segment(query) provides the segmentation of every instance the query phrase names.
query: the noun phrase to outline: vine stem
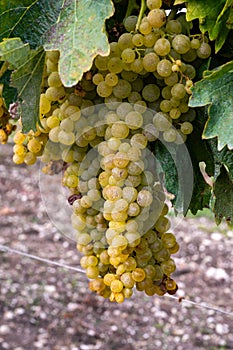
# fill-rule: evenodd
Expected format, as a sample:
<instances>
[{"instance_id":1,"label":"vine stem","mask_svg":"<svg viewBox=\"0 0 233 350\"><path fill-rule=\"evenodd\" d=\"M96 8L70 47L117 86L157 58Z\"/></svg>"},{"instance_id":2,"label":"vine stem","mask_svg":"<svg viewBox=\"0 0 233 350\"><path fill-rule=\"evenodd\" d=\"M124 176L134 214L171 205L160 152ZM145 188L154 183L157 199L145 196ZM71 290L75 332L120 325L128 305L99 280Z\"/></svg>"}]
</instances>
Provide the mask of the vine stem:
<instances>
[{"instance_id":1,"label":"vine stem","mask_svg":"<svg viewBox=\"0 0 233 350\"><path fill-rule=\"evenodd\" d=\"M146 4L146 0L141 0L141 5L139 14L136 26L136 31L138 31L142 18L147 7Z\"/></svg>"}]
</instances>

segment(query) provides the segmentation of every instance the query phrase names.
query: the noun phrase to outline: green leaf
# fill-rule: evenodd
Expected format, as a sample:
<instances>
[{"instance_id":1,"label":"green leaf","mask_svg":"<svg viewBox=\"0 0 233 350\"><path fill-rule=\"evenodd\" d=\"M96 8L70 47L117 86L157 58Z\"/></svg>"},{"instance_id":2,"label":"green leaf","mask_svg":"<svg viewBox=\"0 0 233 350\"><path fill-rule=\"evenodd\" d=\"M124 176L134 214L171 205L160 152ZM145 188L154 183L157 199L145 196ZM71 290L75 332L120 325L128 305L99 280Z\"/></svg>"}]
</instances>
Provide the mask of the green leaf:
<instances>
[{"instance_id":1,"label":"green leaf","mask_svg":"<svg viewBox=\"0 0 233 350\"><path fill-rule=\"evenodd\" d=\"M0 84L3 84L3 98L4 98L7 109L9 109L10 104L17 101L17 89L14 88L10 86L10 79L12 71L8 70L6 70L4 74L0 77Z\"/></svg>"},{"instance_id":2,"label":"green leaf","mask_svg":"<svg viewBox=\"0 0 233 350\"><path fill-rule=\"evenodd\" d=\"M229 149L233 149L233 97L232 93L233 89L233 60L215 70L208 72L203 79L195 84L192 90L193 94L189 102L189 106L194 107L209 105L208 112L208 118L203 135L203 138L211 138L218 137L218 150L221 150L226 144Z\"/></svg>"},{"instance_id":3,"label":"green leaf","mask_svg":"<svg viewBox=\"0 0 233 350\"><path fill-rule=\"evenodd\" d=\"M194 130L188 137L186 142L192 162L192 164L194 171L194 187L191 202L189 208L191 212L195 215L198 210L202 210L204 208L209 207L209 203L211 195L211 187L206 183L202 174L199 167L200 162L205 162L206 166L206 171L209 176L213 176L214 172L214 159L211 148L206 140L202 140L201 137L203 126L202 115L204 111L200 109L197 112L197 116L195 121L193 122Z\"/></svg>"},{"instance_id":4,"label":"green leaf","mask_svg":"<svg viewBox=\"0 0 233 350\"><path fill-rule=\"evenodd\" d=\"M214 208L215 216L217 224L220 224L223 218L225 217L228 224L232 226L233 226L233 182L231 178L230 179L229 174L228 172L224 166L221 166L220 170L220 174L218 176L214 185L214 191L215 201Z\"/></svg>"},{"instance_id":5,"label":"green leaf","mask_svg":"<svg viewBox=\"0 0 233 350\"><path fill-rule=\"evenodd\" d=\"M216 138L214 139L208 140L208 144L211 150L212 154L214 158L215 166L215 173L214 171L216 177L219 173L219 169L218 168L224 165L227 170L228 170L229 174L229 176L233 182L233 152L231 151L226 147L225 147L220 151L218 151L217 146L217 140Z\"/></svg>"},{"instance_id":6,"label":"green leaf","mask_svg":"<svg viewBox=\"0 0 233 350\"><path fill-rule=\"evenodd\" d=\"M0 41L4 38L19 37L25 42L29 43L32 49L42 45L42 37L51 26L55 24L59 15L62 3L62 0L49 0L51 1L43 0L0 0L0 21L1 25L0 30Z\"/></svg>"},{"instance_id":7,"label":"green leaf","mask_svg":"<svg viewBox=\"0 0 233 350\"><path fill-rule=\"evenodd\" d=\"M111 0L103 0L99 1L93 0L66 0L60 15L58 23L55 24L47 36L46 42L44 46L45 50L60 50L59 73L62 81L65 86L73 86L80 80L84 72L90 69L94 58L98 54L107 55L109 52L109 48L108 39L105 30L105 19L109 18L113 13L113 5Z\"/></svg>"},{"instance_id":8,"label":"green leaf","mask_svg":"<svg viewBox=\"0 0 233 350\"><path fill-rule=\"evenodd\" d=\"M18 96L20 99L20 105L23 128L23 132L27 133L31 130L36 130L36 124L39 119L39 104L41 88L43 72L45 52L42 48L35 51L31 51L29 59L21 66L17 70L12 73L12 81L11 85L18 89Z\"/></svg>"},{"instance_id":9,"label":"green leaf","mask_svg":"<svg viewBox=\"0 0 233 350\"><path fill-rule=\"evenodd\" d=\"M21 40L20 38L14 38L10 39L4 39L0 44L0 60L9 62L14 68L18 67L24 63L28 58L30 50L29 44L24 44Z\"/></svg>"},{"instance_id":10,"label":"green leaf","mask_svg":"<svg viewBox=\"0 0 233 350\"><path fill-rule=\"evenodd\" d=\"M232 11L233 0L219 0L214 2L214 5L212 0L188 0L187 5L187 20L191 21L197 18L199 19L200 29L203 33L208 32L209 34L210 40L215 40L215 46L216 52L220 50L226 39L230 29L232 28Z\"/></svg>"},{"instance_id":11,"label":"green leaf","mask_svg":"<svg viewBox=\"0 0 233 350\"><path fill-rule=\"evenodd\" d=\"M175 211L181 213L186 214L191 200L193 188L193 172L192 163L187 149L185 145L181 145L179 146L174 144L161 142L158 139L155 143L154 152L157 160L164 173L165 179L165 186L168 192L174 195L173 203Z\"/></svg>"}]
</instances>

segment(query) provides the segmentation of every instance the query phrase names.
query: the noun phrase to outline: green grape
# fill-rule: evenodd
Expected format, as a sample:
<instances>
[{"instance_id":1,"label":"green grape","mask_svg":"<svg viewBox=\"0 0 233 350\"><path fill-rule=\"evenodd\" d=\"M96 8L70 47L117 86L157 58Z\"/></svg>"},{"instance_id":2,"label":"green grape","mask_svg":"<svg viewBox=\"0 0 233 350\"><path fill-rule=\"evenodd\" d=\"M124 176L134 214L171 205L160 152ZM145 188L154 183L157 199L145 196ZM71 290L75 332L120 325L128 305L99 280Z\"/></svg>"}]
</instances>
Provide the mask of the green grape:
<instances>
[{"instance_id":1,"label":"green grape","mask_svg":"<svg viewBox=\"0 0 233 350\"><path fill-rule=\"evenodd\" d=\"M157 100L159 98L160 94L160 90L158 86L154 84L148 84L143 88L142 93L142 95L145 100L149 102L153 102Z\"/></svg>"},{"instance_id":2,"label":"green grape","mask_svg":"<svg viewBox=\"0 0 233 350\"><path fill-rule=\"evenodd\" d=\"M124 33L119 37L118 41L118 45L121 51L122 49L122 51L128 48L131 48L132 49L134 45L133 45L132 41L133 35L130 33Z\"/></svg>"},{"instance_id":3,"label":"green grape","mask_svg":"<svg viewBox=\"0 0 233 350\"><path fill-rule=\"evenodd\" d=\"M35 154L31 152L27 152L27 153L24 157L24 163L27 165L31 165L35 164L35 163L37 159Z\"/></svg>"},{"instance_id":4,"label":"green grape","mask_svg":"<svg viewBox=\"0 0 233 350\"><path fill-rule=\"evenodd\" d=\"M175 142L175 141L177 137L177 131L175 129L171 128L169 129L164 131L163 134L163 139L167 142Z\"/></svg>"},{"instance_id":5,"label":"green grape","mask_svg":"<svg viewBox=\"0 0 233 350\"><path fill-rule=\"evenodd\" d=\"M105 78L105 80L106 84L112 87L113 86L117 85L118 81L118 76L114 73L108 73ZM107 95L106 97L108 97Z\"/></svg>"},{"instance_id":6,"label":"green grape","mask_svg":"<svg viewBox=\"0 0 233 350\"><path fill-rule=\"evenodd\" d=\"M173 119L178 119L181 115L180 105L178 110L178 108L172 108L169 113L170 117Z\"/></svg>"},{"instance_id":7,"label":"green grape","mask_svg":"<svg viewBox=\"0 0 233 350\"><path fill-rule=\"evenodd\" d=\"M135 52L134 50L130 48L127 48L123 50L121 56L122 61L126 63L132 63L135 59Z\"/></svg>"},{"instance_id":8,"label":"green grape","mask_svg":"<svg viewBox=\"0 0 233 350\"><path fill-rule=\"evenodd\" d=\"M195 60L197 57L197 51L194 49L190 48L189 51L188 51L184 54L182 55L182 59L186 62L190 62L195 61Z\"/></svg>"},{"instance_id":9,"label":"green grape","mask_svg":"<svg viewBox=\"0 0 233 350\"><path fill-rule=\"evenodd\" d=\"M170 111L172 108L172 102L171 104L170 100L162 100L160 104L160 109L161 111L166 113L170 112Z\"/></svg>"},{"instance_id":10,"label":"green grape","mask_svg":"<svg viewBox=\"0 0 233 350\"><path fill-rule=\"evenodd\" d=\"M131 137L131 138L130 142L131 146L139 149L143 149L146 148L147 144L147 139L143 134L137 133L135 134Z\"/></svg>"},{"instance_id":11,"label":"green grape","mask_svg":"<svg viewBox=\"0 0 233 350\"><path fill-rule=\"evenodd\" d=\"M194 38L193 38L190 43L191 47L191 48L196 50L199 49L199 48L201 44L199 40L200 39Z\"/></svg>"},{"instance_id":12,"label":"green grape","mask_svg":"<svg viewBox=\"0 0 233 350\"><path fill-rule=\"evenodd\" d=\"M154 45L156 41L159 37L159 33L155 34L157 33L153 31L153 32L150 33L146 35L144 35L144 46L147 48L152 48Z\"/></svg>"},{"instance_id":13,"label":"green grape","mask_svg":"<svg viewBox=\"0 0 233 350\"><path fill-rule=\"evenodd\" d=\"M72 132L74 129L74 125L73 121L69 118L62 120L60 124L60 129L65 131L68 132ZM56 124L55 126L57 126Z\"/></svg>"},{"instance_id":14,"label":"green grape","mask_svg":"<svg viewBox=\"0 0 233 350\"><path fill-rule=\"evenodd\" d=\"M13 148L14 154L21 156L26 154L26 147L22 144L15 144Z\"/></svg>"},{"instance_id":15,"label":"green grape","mask_svg":"<svg viewBox=\"0 0 233 350\"><path fill-rule=\"evenodd\" d=\"M208 58L211 54L211 48L209 44L204 42L202 42L200 46L197 50L196 52L198 57L202 59L204 59Z\"/></svg>"},{"instance_id":16,"label":"green grape","mask_svg":"<svg viewBox=\"0 0 233 350\"><path fill-rule=\"evenodd\" d=\"M103 81L99 83L97 87L97 92L99 96L103 97L107 97L111 95L113 90L112 87L107 84L106 81Z\"/></svg>"},{"instance_id":17,"label":"green grape","mask_svg":"<svg viewBox=\"0 0 233 350\"><path fill-rule=\"evenodd\" d=\"M129 161L128 155L126 153L122 152L121 153L120 151L116 153L113 158L113 163L115 167L122 168L122 169L126 167L128 165Z\"/></svg>"},{"instance_id":18,"label":"green grape","mask_svg":"<svg viewBox=\"0 0 233 350\"><path fill-rule=\"evenodd\" d=\"M122 191L124 192L122 192L123 196L123 200L124 199L129 203L131 203L135 201L137 197L137 191L136 189L132 187L127 186L125 187L124 187Z\"/></svg>"},{"instance_id":19,"label":"green grape","mask_svg":"<svg viewBox=\"0 0 233 350\"><path fill-rule=\"evenodd\" d=\"M95 85L97 85L101 82L104 81L104 76L100 73L95 73L97 74L93 75L92 80Z\"/></svg>"},{"instance_id":20,"label":"green grape","mask_svg":"<svg viewBox=\"0 0 233 350\"><path fill-rule=\"evenodd\" d=\"M128 17L124 20L123 24L124 22L125 29L129 32L133 32L135 29L137 23L138 17L133 15Z\"/></svg>"},{"instance_id":21,"label":"green grape","mask_svg":"<svg viewBox=\"0 0 233 350\"><path fill-rule=\"evenodd\" d=\"M176 270L176 266L174 260L172 259L168 259L167 261L163 261L161 264L161 268L165 275L166 274L168 276Z\"/></svg>"},{"instance_id":22,"label":"green grape","mask_svg":"<svg viewBox=\"0 0 233 350\"><path fill-rule=\"evenodd\" d=\"M145 271L141 268L135 268L132 272L132 279L136 282L140 282L144 280L146 276L146 275Z\"/></svg>"},{"instance_id":23,"label":"green grape","mask_svg":"<svg viewBox=\"0 0 233 350\"><path fill-rule=\"evenodd\" d=\"M171 90L171 93L174 98L180 100L182 100L185 96L186 95L186 91L184 85L180 83L178 83L174 85L173 86Z\"/></svg>"},{"instance_id":24,"label":"green grape","mask_svg":"<svg viewBox=\"0 0 233 350\"><path fill-rule=\"evenodd\" d=\"M139 97L139 95L140 95L140 99L138 98L136 102L136 98L134 99L134 101L128 101L134 103L134 110L142 114L145 113L147 109L147 105L145 101L141 100L141 95L140 94L136 96ZM135 94L138 94L135 92L134 96L135 96ZM132 95L133 93L131 94Z\"/></svg>"},{"instance_id":25,"label":"green grape","mask_svg":"<svg viewBox=\"0 0 233 350\"><path fill-rule=\"evenodd\" d=\"M166 15L165 11L161 9L156 8L151 10L150 11L147 17L150 24L153 28L161 28L166 22Z\"/></svg>"},{"instance_id":26,"label":"green grape","mask_svg":"<svg viewBox=\"0 0 233 350\"><path fill-rule=\"evenodd\" d=\"M170 100L172 96L171 93L171 88L170 86L166 86L162 89L161 93L163 98L167 100Z\"/></svg>"},{"instance_id":27,"label":"green grape","mask_svg":"<svg viewBox=\"0 0 233 350\"><path fill-rule=\"evenodd\" d=\"M176 72L172 72L170 76L164 78L164 81L166 85L171 86L176 85L174 84L178 83L179 79L178 74Z\"/></svg>"},{"instance_id":28,"label":"green grape","mask_svg":"<svg viewBox=\"0 0 233 350\"><path fill-rule=\"evenodd\" d=\"M168 20L166 24L166 32L170 34L180 34L182 31L182 27L179 21L175 20Z\"/></svg>"},{"instance_id":29,"label":"green grape","mask_svg":"<svg viewBox=\"0 0 233 350\"><path fill-rule=\"evenodd\" d=\"M148 19L147 18L146 16L145 19L145 20L141 22L140 26L139 27L140 34L141 33L144 35L150 34L152 31L152 27Z\"/></svg>"},{"instance_id":30,"label":"green grape","mask_svg":"<svg viewBox=\"0 0 233 350\"><path fill-rule=\"evenodd\" d=\"M125 80L121 79L120 78L116 86L113 87L113 94L118 98L122 99L126 98L130 95L132 88L129 82Z\"/></svg>"},{"instance_id":31,"label":"green grape","mask_svg":"<svg viewBox=\"0 0 233 350\"><path fill-rule=\"evenodd\" d=\"M147 6L150 10L155 9L159 9L162 5L162 0L147 0L146 5L147 3Z\"/></svg>"},{"instance_id":32,"label":"green grape","mask_svg":"<svg viewBox=\"0 0 233 350\"><path fill-rule=\"evenodd\" d=\"M188 104L185 102L181 102L179 106L179 109L181 113L187 113L189 110Z\"/></svg>"},{"instance_id":33,"label":"green grape","mask_svg":"<svg viewBox=\"0 0 233 350\"><path fill-rule=\"evenodd\" d=\"M21 132L22 131L17 131L14 136L13 139L14 143L17 144L23 144L26 139L26 135Z\"/></svg>"},{"instance_id":34,"label":"green grape","mask_svg":"<svg viewBox=\"0 0 233 350\"><path fill-rule=\"evenodd\" d=\"M137 203L142 207L146 207L150 206L153 200L153 196L152 195L149 191L145 190L141 190L138 194L137 199Z\"/></svg>"},{"instance_id":35,"label":"green grape","mask_svg":"<svg viewBox=\"0 0 233 350\"><path fill-rule=\"evenodd\" d=\"M94 61L96 68L101 71L105 71L108 67L109 57L99 55L97 56L96 57Z\"/></svg>"},{"instance_id":36,"label":"green grape","mask_svg":"<svg viewBox=\"0 0 233 350\"><path fill-rule=\"evenodd\" d=\"M153 123L156 128L160 131L164 131L170 129L171 125L170 117L169 117L167 113L159 112L160 113L156 113L153 119Z\"/></svg>"},{"instance_id":37,"label":"green grape","mask_svg":"<svg viewBox=\"0 0 233 350\"><path fill-rule=\"evenodd\" d=\"M72 145L75 141L75 136L73 132L67 132L63 130L60 130L58 136L58 138L59 142L63 144L68 146Z\"/></svg>"},{"instance_id":38,"label":"green grape","mask_svg":"<svg viewBox=\"0 0 233 350\"><path fill-rule=\"evenodd\" d=\"M160 38L155 42L154 49L155 53L160 56L165 56L169 54L171 47L169 40L168 40L165 38Z\"/></svg>"},{"instance_id":39,"label":"green grape","mask_svg":"<svg viewBox=\"0 0 233 350\"><path fill-rule=\"evenodd\" d=\"M139 161L131 162L129 163L128 168L128 173L131 175L140 175L143 171L145 167L144 164L145 163L141 160L137 160Z\"/></svg>"},{"instance_id":40,"label":"green grape","mask_svg":"<svg viewBox=\"0 0 233 350\"><path fill-rule=\"evenodd\" d=\"M45 114L49 112L51 108L51 101L47 98L45 94L41 94L40 97L40 114Z\"/></svg>"},{"instance_id":41,"label":"green grape","mask_svg":"<svg viewBox=\"0 0 233 350\"><path fill-rule=\"evenodd\" d=\"M46 96L48 100L53 101L60 101L64 99L65 95L66 95L65 90L63 86L59 86L61 87L50 87L46 90L45 95Z\"/></svg>"},{"instance_id":42,"label":"green grape","mask_svg":"<svg viewBox=\"0 0 233 350\"><path fill-rule=\"evenodd\" d=\"M111 132L112 136L121 139L126 139L129 133L129 129L127 125L123 122L119 122L121 121L114 123L111 128Z\"/></svg>"},{"instance_id":43,"label":"green grape","mask_svg":"<svg viewBox=\"0 0 233 350\"><path fill-rule=\"evenodd\" d=\"M138 73L142 72L143 68L144 68L143 64L143 60L139 58L135 59L131 64L131 70L136 73Z\"/></svg>"},{"instance_id":44,"label":"green grape","mask_svg":"<svg viewBox=\"0 0 233 350\"><path fill-rule=\"evenodd\" d=\"M60 77L58 73L59 72L53 72L49 75L48 80L48 85L51 87L58 87L62 86L62 81L61 83Z\"/></svg>"},{"instance_id":45,"label":"green grape","mask_svg":"<svg viewBox=\"0 0 233 350\"><path fill-rule=\"evenodd\" d=\"M156 54L152 52L150 53L149 53L144 56L142 61L143 67L147 72L153 72L155 71L160 60L157 54Z\"/></svg>"},{"instance_id":46,"label":"green grape","mask_svg":"<svg viewBox=\"0 0 233 350\"><path fill-rule=\"evenodd\" d=\"M137 130L137 129L142 127L143 123L143 119L142 115L138 112L136 111L132 111L128 113L125 118L125 121L129 128L133 130Z\"/></svg>"},{"instance_id":47,"label":"green grape","mask_svg":"<svg viewBox=\"0 0 233 350\"><path fill-rule=\"evenodd\" d=\"M189 50L191 47L191 45L189 37L183 34L177 34L172 41L172 46L176 52L180 54L184 54L189 51Z\"/></svg>"},{"instance_id":48,"label":"green grape","mask_svg":"<svg viewBox=\"0 0 233 350\"><path fill-rule=\"evenodd\" d=\"M137 78L135 81L131 82L132 90L135 91L140 92L143 88L144 84L142 79L141 78Z\"/></svg>"},{"instance_id":49,"label":"green grape","mask_svg":"<svg viewBox=\"0 0 233 350\"><path fill-rule=\"evenodd\" d=\"M170 76L172 72L172 64L169 60L165 59L163 59L158 63L157 68L157 72L160 76L165 78L166 77Z\"/></svg>"},{"instance_id":50,"label":"green grape","mask_svg":"<svg viewBox=\"0 0 233 350\"><path fill-rule=\"evenodd\" d=\"M118 74L119 73L123 70L123 66L122 61L119 57L113 57L108 60L108 64L106 69L107 69L112 73Z\"/></svg>"},{"instance_id":51,"label":"green grape","mask_svg":"<svg viewBox=\"0 0 233 350\"><path fill-rule=\"evenodd\" d=\"M157 221L155 225L155 229L160 233L164 233L165 232L170 228L170 224L169 220L165 217L164 216L160 216Z\"/></svg>"},{"instance_id":52,"label":"green grape","mask_svg":"<svg viewBox=\"0 0 233 350\"><path fill-rule=\"evenodd\" d=\"M42 146L40 142L36 139L34 138L30 140L29 141L27 145L28 150L32 153L37 153L41 150L41 146Z\"/></svg>"},{"instance_id":53,"label":"green grape","mask_svg":"<svg viewBox=\"0 0 233 350\"><path fill-rule=\"evenodd\" d=\"M58 117L54 116L50 116L46 121L48 127L52 129L60 125L60 121Z\"/></svg>"},{"instance_id":54,"label":"green grape","mask_svg":"<svg viewBox=\"0 0 233 350\"><path fill-rule=\"evenodd\" d=\"M159 132L156 127L152 124L148 124L144 127L143 132L143 134L149 142L153 142L154 141L158 138L159 134Z\"/></svg>"},{"instance_id":55,"label":"green grape","mask_svg":"<svg viewBox=\"0 0 233 350\"><path fill-rule=\"evenodd\" d=\"M133 93L132 91L128 98L129 103L133 103L134 104L138 102L138 104L136 107L136 110L138 105L138 109L140 109L139 104L142 103L142 105L144 101L141 101L142 97L141 96L138 92L133 91ZM143 107L143 111L145 110ZM134 108L135 110L135 105Z\"/></svg>"},{"instance_id":56,"label":"green grape","mask_svg":"<svg viewBox=\"0 0 233 350\"><path fill-rule=\"evenodd\" d=\"M183 134L187 135L192 133L193 129L193 127L191 123L189 122L185 122L181 124L181 126L180 130Z\"/></svg>"},{"instance_id":57,"label":"green grape","mask_svg":"<svg viewBox=\"0 0 233 350\"><path fill-rule=\"evenodd\" d=\"M133 45L137 47L140 47L144 45L144 36L142 34L136 33L138 34L134 34L132 40Z\"/></svg>"},{"instance_id":58,"label":"green grape","mask_svg":"<svg viewBox=\"0 0 233 350\"><path fill-rule=\"evenodd\" d=\"M184 73L186 73L184 74L190 78L190 79L194 79L196 75L196 71L194 67L192 65L186 64Z\"/></svg>"},{"instance_id":59,"label":"green grape","mask_svg":"<svg viewBox=\"0 0 233 350\"><path fill-rule=\"evenodd\" d=\"M122 282L122 281L114 279L111 283L110 286L111 291L115 293L118 293L122 291L124 286Z\"/></svg>"},{"instance_id":60,"label":"green grape","mask_svg":"<svg viewBox=\"0 0 233 350\"><path fill-rule=\"evenodd\" d=\"M163 233L161 237L161 240L165 248L170 248L174 247L176 243L176 239L174 235L175 234L169 233Z\"/></svg>"},{"instance_id":61,"label":"green grape","mask_svg":"<svg viewBox=\"0 0 233 350\"><path fill-rule=\"evenodd\" d=\"M132 82L136 80L138 75L137 74L137 73L130 71L122 71L121 75L122 79L127 81Z\"/></svg>"}]
</instances>

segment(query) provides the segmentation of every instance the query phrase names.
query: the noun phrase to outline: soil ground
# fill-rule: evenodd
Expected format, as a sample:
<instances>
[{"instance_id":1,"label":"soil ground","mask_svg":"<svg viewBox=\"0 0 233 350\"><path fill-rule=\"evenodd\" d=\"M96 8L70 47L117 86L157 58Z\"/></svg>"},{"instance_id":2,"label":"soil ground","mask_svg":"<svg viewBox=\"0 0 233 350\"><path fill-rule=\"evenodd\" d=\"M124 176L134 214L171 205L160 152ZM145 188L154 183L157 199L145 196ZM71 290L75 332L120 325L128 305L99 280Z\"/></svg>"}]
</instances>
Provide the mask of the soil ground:
<instances>
[{"instance_id":1,"label":"soil ground","mask_svg":"<svg viewBox=\"0 0 233 350\"><path fill-rule=\"evenodd\" d=\"M215 350L233 349L233 233L225 224L217 228L212 218L206 217L179 219L171 217L172 224L181 248L175 259L177 267L174 276L179 286L177 297L185 297L182 301L168 296L160 297L147 297L138 292L133 297L118 305L98 297L88 290L88 282L84 274L54 266L11 253L0 250L0 349L19 350L136 350L199 350L204 349ZM75 242L61 233L66 227L69 234L69 217L64 216L69 211L64 197L64 214L56 191L60 185L57 179L39 180L39 164L31 167L13 165L11 158L11 145L0 146L0 245L6 245L14 249L72 266L79 266L80 257L75 247ZM46 206L42 200L40 193L44 193ZM224 310L228 315L217 311L212 308ZM50 206L49 212L50 218L45 210Z\"/></svg>"}]
</instances>

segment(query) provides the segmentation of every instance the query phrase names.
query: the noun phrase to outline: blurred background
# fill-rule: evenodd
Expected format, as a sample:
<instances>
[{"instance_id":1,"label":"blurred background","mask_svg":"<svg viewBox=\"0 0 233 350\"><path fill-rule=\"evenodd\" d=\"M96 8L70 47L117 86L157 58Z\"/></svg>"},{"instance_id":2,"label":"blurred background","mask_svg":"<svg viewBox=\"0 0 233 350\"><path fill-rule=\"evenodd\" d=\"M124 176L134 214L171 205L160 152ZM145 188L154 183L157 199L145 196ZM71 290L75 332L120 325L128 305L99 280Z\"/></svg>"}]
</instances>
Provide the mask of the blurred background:
<instances>
[{"instance_id":1,"label":"blurred background","mask_svg":"<svg viewBox=\"0 0 233 350\"><path fill-rule=\"evenodd\" d=\"M211 213L207 210L202 212L195 218L190 215L185 219L170 217L173 229L181 248L175 256L177 270L173 275L179 286L176 296L148 297L137 291L132 298L125 300L123 304L114 304L89 292L87 279L83 273L69 270L64 267L58 267L2 250L4 245L20 251L71 266L79 267L80 256L73 241L69 215L70 209L59 181L59 177L42 178L39 163L28 168L24 165L15 165L12 161L12 146L8 144L0 147L0 349L19 350L41 349L46 350L150 350L160 349L165 350L198 350L202 349L215 350L233 349L233 231L223 224L217 228ZM46 206L53 204L57 215L53 217L47 213Z\"/></svg>"}]
</instances>

